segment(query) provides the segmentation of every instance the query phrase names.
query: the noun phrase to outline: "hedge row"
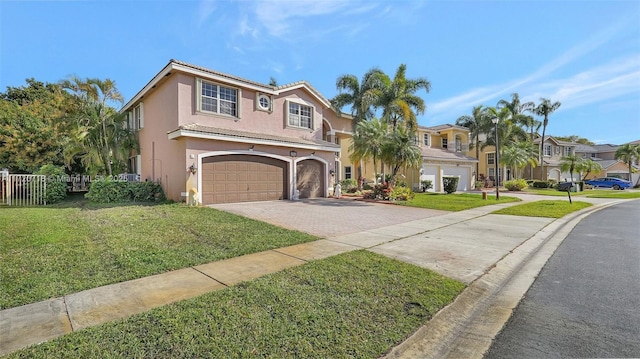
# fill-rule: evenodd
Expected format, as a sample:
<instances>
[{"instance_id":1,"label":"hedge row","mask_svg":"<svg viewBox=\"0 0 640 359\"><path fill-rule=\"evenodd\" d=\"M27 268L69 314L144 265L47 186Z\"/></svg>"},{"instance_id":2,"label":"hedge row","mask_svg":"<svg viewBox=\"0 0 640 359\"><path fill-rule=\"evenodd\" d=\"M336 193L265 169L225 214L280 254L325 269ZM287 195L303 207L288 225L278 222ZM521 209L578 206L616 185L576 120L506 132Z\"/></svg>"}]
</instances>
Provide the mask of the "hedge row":
<instances>
[{"instance_id":1,"label":"hedge row","mask_svg":"<svg viewBox=\"0 0 640 359\"><path fill-rule=\"evenodd\" d=\"M89 191L85 196L89 200L100 203L133 202L151 202L164 200L165 196L159 183L153 182L132 182L113 180L92 181Z\"/></svg>"}]
</instances>

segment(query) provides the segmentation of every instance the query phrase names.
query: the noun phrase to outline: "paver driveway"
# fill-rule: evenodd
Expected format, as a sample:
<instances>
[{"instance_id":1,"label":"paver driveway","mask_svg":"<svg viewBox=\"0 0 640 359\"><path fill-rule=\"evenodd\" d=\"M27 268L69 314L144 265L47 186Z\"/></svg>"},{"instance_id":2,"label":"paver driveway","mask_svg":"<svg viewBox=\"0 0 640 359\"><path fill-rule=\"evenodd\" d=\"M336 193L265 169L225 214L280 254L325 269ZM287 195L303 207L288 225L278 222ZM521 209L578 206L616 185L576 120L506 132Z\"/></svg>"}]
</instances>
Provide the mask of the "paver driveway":
<instances>
[{"instance_id":1,"label":"paver driveway","mask_svg":"<svg viewBox=\"0 0 640 359\"><path fill-rule=\"evenodd\" d=\"M285 228L297 230L325 238L364 231L441 215L450 212L417 208L388 204L358 201L349 199L318 198L295 201L282 200L278 201L248 202L209 205L209 207L226 211L280 226Z\"/></svg>"}]
</instances>

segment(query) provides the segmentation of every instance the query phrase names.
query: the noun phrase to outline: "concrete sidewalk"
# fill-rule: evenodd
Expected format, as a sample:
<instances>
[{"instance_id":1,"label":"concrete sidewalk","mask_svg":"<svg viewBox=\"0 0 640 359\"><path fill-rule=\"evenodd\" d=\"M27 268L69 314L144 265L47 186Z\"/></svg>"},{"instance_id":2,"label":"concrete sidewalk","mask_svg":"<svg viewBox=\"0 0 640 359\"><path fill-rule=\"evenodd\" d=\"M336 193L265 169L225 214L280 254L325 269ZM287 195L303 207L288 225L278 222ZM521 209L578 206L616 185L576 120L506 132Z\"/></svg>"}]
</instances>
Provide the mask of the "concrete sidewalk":
<instances>
[{"instance_id":1,"label":"concrete sidewalk","mask_svg":"<svg viewBox=\"0 0 640 359\"><path fill-rule=\"evenodd\" d=\"M307 262L363 248L427 268L472 285L463 294L468 292L479 279L485 277L499 264L520 248L530 246L535 249L556 231L547 228L563 227L566 221L532 217L509 217L488 214L495 210L523 202L494 205L421 219L371 230L337 236L308 243L257 253L92 289L58 298L0 311L0 356L4 354L78 330L144 312L156 307L189 298ZM389 355L396 357L415 357L415 346L405 343ZM419 342L415 336L413 343Z\"/></svg>"}]
</instances>

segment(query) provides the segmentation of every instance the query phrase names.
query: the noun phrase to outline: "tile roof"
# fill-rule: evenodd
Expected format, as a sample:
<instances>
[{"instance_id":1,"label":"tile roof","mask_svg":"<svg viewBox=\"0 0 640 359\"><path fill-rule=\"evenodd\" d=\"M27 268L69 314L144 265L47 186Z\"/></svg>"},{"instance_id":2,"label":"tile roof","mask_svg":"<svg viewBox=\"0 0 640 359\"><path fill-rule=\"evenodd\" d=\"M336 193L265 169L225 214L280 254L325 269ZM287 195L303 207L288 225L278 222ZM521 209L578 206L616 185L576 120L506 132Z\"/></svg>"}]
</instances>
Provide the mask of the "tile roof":
<instances>
[{"instance_id":1,"label":"tile roof","mask_svg":"<svg viewBox=\"0 0 640 359\"><path fill-rule=\"evenodd\" d=\"M175 130L168 132L171 133L182 130L190 131L204 134L217 135L246 139L248 143L252 140L265 140L277 142L294 144L311 145L319 145L331 147L338 149L341 147L337 144L313 138L306 139L294 137L289 137L243 131L212 127L195 123L181 126Z\"/></svg>"},{"instance_id":2,"label":"tile roof","mask_svg":"<svg viewBox=\"0 0 640 359\"><path fill-rule=\"evenodd\" d=\"M424 147L420 148L423 158L429 159L446 161L465 162L478 162L478 160L472 157L466 156L459 152L454 152L442 149L436 148Z\"/></svg>"}]
</instances>

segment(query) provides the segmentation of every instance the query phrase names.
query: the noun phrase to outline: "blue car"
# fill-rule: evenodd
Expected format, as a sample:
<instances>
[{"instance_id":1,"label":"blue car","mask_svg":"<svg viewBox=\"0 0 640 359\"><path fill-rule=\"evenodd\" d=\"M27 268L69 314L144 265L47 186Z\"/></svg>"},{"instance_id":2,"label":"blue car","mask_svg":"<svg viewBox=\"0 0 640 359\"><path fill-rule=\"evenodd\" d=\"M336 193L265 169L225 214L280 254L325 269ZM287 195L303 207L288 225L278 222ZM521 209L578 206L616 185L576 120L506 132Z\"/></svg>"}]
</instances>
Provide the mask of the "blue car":
<instances>
[{"instance_id":1,"label":"blue car","mask_svg":"<svg viewBox=\"0 0 640 359\"><path fill-rule=\"evenodd\" d=\"M602 178L598 178L589 180L585 180L584 183L590 185L594 187L598 187L611 188L615 190L623 190L627 188L631 188L632 184L630 181L612 177L606 177Z\"/></svg>"}]
</instances>

